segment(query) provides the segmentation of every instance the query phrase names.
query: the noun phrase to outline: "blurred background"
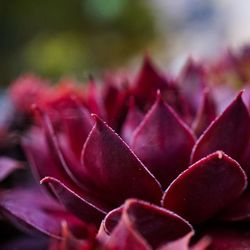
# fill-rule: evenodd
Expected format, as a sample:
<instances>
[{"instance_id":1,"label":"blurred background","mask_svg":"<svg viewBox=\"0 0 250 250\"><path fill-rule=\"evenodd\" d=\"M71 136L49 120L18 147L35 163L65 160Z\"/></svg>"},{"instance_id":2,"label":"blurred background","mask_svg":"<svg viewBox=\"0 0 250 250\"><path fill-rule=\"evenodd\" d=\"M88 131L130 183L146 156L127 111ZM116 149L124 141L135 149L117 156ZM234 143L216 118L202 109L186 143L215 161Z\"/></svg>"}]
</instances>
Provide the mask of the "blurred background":
<instances>
[{"instance_id":1,"label":"blurred background","mask_svg":"<svg viewBox=\"0 0 250 250\"><path fill-rule=\"evenodd\" d=\"M168 67L173 70L177 70L189 55L200 58L206 57L210 58L216 55L226 48L238 46L250 42L250 2L246 0L209 0L205 1L195 0L181 0L175 1L165 0L52 0L35 1L31 0L0 0L0 85L6 85L22 73L31 72L56 80L63 76L73 76L80 80L85 80L89 74L98 75L108 69L115 69L123 67L134 69L134 65L139 65L145 51L149 51L156 62L164 68Z\"/></svg>"}]
</instances>

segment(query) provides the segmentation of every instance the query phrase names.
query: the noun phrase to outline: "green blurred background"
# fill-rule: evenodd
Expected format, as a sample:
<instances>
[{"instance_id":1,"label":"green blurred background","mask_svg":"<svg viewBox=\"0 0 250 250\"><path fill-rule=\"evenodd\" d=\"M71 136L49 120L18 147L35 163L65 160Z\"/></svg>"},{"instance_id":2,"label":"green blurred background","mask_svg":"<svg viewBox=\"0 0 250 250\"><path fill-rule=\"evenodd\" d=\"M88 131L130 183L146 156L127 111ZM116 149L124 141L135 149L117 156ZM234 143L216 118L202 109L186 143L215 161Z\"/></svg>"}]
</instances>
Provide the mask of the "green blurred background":
<instances>
[{"instance_id":1,"label":"green blurred background","mask_svg":"<svg viewBox=\"0 0 250 250\"><path fill-rule=\"evenodd\" d=\"M113 69L124 64L136 53L143 53L147 47L150 47L156 37L155 25L152 10L146 1L140 0L47 0L40 1L28 0L12 0L8 1L0 0L0 85L7 84L23 72L32 72L55 80L64 75L72 75L80 79L85 78L89 73L98 74L100 70Z\"/></svg>"},{"instance_id":2,"label":"green blurred background","mask_svg":"<svg viewBox=\"0 0 250 250\"><path fill-rule=\"evenodd\" d=\"M84 82L89 74L97 76L107 69L112 70L123 67L135 70L142 58L145 51L150 51L154 60L160 67L177 72L188 56L210 58L218 56L225 48L233 46L237 47L250 42L250 29L246 29L250 23L250 1L242 0L208 0L204 1L196 0L180 0L176 1L170 0L0 0L0 87L8 84L22 73L31 72L56 81L63 76L72 76Z\"/></svg>"}]
</instances>

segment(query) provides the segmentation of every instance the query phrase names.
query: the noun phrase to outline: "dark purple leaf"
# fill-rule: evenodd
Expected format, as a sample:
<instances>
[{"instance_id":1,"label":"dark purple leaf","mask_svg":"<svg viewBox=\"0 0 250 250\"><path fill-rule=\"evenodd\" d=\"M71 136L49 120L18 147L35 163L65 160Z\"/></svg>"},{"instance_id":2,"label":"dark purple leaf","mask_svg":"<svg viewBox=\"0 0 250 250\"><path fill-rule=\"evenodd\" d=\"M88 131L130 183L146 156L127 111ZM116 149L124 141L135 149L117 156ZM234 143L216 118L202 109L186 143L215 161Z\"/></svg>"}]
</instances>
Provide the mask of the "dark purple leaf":
<instances>
[{"instance_id":1,"label":"dark purple leaf","mask_svg":"<svg viewBox=\"0 0 250 250\"><path fill-rule=\"evenodd\" d=\"M33 189L20 189L16 190L4 191L0 193L0 206L2 214L18 225L23 227L26 229L37 230L46 234L53 237L60 238L61 236L61 225L63 221L67 223L74 234L80 237L86 237L89 233L93 233L93 227L88 225L81 221L73 215L68 212L61 206L50 198L34 188Z\"/></svg>"},{"instance_id":2,"label":"dark purple leaf","mask_svg":"<svg viewBox=\"0 0 250 250\"><path fill-rule=\"evenodd\" d=\"M231 157L235 159L240 162L242 156L249 140L250 134L250 118L246 107L241 98L242 91L234 100L218 118L213 122L199 139L194 147L191 158L191 162L195 162L205 156L218 150L222 150Z\"/></svg>"},{"instance_id":3,"label":"dark purple leaf","mask_svg":"<svg viewBox=\"0 0 250 250\"><path fill-rule=\"evenodd\" d=\"M88 195L86 192L83 196L83 191L79 192L79 195L64 184L58 180L54 178L50 177L46 177L40 182L43 184L47 184L52 190L55 195L62 204L70 211L78 217L84 221L97 225L99 225L106 212L100 209L91 203L92 201L93 203L93 196L90 197L91 202L88 202ZM98 201L94 202L98 204Z\"/></svg>"},{"instance_id":4,"label":"dark purple leaf","mask_svg":"<svg viewBox=\"0 0 250 250\"><path fill-rule=\"evenodd\" d=\"M210 124L216 117L216 109L214 101L212 98L211 94L208 89L205 89L203 92L203 96L201 104L196 115L196 117L192 125L192 128L197 136L200 136L203 132Z\"/></svg>"},{"instance_id":5,"label":"dark purple leaf","mask_svg":"<svg viewBox=\"0 0 250 250\"><path fill-rule=\"evenodd\" d=\"M59 113L61 114L61 121L64 128L65 129L66 137L70 146L71 151L73 152L78 160L80 159L81 151L84 143L86 139L94 124L90 114L89 112L81 103L77 98L78 97L73 97L68 100L68 101L65 108L64 108L63 112Z\"/></svg>"},{"instance_id":6,"label":"dark purple leaf","mask_svg":"<svg viewBox=\"0 0 250 250\"><path fill-rule=\"evenodd\" d=\"M131 199L131 200L126 201L122 211L122 215L119 223L111 235L115 234L117 227L121 230L123 226L125 231L129 228L139 235L143 237L154 249L165 243L178 239L182 237L188 233L192 231L192 227L183 219L174 213L164 209L148 203L139 200L135 200Z\"/></svg>"},{"instance_id":7,"label":"dark purple leaf","mask_svg":"<svg viewBox=\"0 0 250 250\"><path fill-rule=\"evenodd\" d=\"M189 246L191 238L194 234L195 233L191 232L189 233L183 237L174 241L165 244L158 250L188 250L190 249Z\"/></svg>"},{"instance_id":8,"label":"dark purple leaf","mask_svg":"<svg viewBox=\"0 0 250 250\"><path fill-rule=\"evenodd\" d=\"M105 244L104 249L105 250L151 250L151 248L147 243L143 237L139 234L137 232L133 227L128 220L124 219L124 220L120 222L114 230L112 234Z\"/></svg>"},{"instance_id":9,"label":"dark purple leaf","mask_svg":"<svg viewBox=\"0 0 250 250\"><path fill-rule=\"evenodd\" d=\"M191 151L194 144L194 138L191 132L172 109L166 104L164 102L159 93L157 99L157 100L136 130L131 143L131 147L136 154L153 174L161 184L164 189L184 170L188 167Z\"/></svg>"},{"instance_id":10,"label":"dark purple leaf","mask_svg":"<svg viewBox=\"0 0 250 250\"><path fill-rule=\"evenodd\" d=\"M7 177L13 172L18 169L20 169L22 168L22 164L19 162L13 159L6 157L0 157L0 182L2 181Z\"/></svg>"},{"instance_id":11,"label":"dark purple leaf","mask_svg":"<svg viewBox=\"0 0 250 250\"><path fill-rule=\"evenodd\" d=\"M158 72L155 68L151 61L150 56L146 55L141 69L136 79L133 86L132 93L133 94L140 105L144 105L153 101L154 99L155 94L158 89L162 90L166 88L168 83L165 77Z\"/></svg>"},{"instance_id":12,"label":"dark purple leaf","mask_svg":"<svg viewBox=\"0 0 250 250\"><path fill-rule=\"evenodd\" d=\"M143 114L137 107L135 101L133 97L131 97L130 100L129 104L129 108L127 116L123 124L122 130L121 132L121 136L128 145L130 145L131 144L132 136L135 130L143 119Z\"/></svg>"},{"instance_id":13,"label":"dark purple leaf","mask_svg":"<svg viewBox=\"0 0 250 250\"><path fill-rule=\"evenodd\" d=\"M227 226L227 227L214 228L210 229L206 236L211 239L210 240L211 242L207 250L250 250L250 232L249 228L236 226L235 228Z\"/></svg>"},{"instance_id":14,"label":"dark purple leaf","mask_svg":"<svg viewBox=\"0 0 250 250\"><path fill-rule=\"evenodd\" d=\"M231 204L224 210L223 210L219 216L220 219L227 221L250 221L250 189L248 188L240 197Z\"/></svg>"},{"instance_id":15,"label":"dark purple leaf","mask_svg":"<svg viewBox=\"0 0 250 250\"><path fill-rule=\"evenodd\" d=\"M206 71L204 69L203 65L194 61L191 57L189 59L182 70L178 79L182 93L182 94L187 102L188 109L192 116L194 116L197 112L199 105L200 107L202 97L202 93L205 86L205 82L207 81L206 75Z\"/></svg>"},{"instance_id":16,"label":"dark purple leaf","mask_svg":"<svg viewBox=\"0 0 250 250\"><path fill-rule=\"evenodd\" d=\"M125 199L134 197L160 204L159 203L162 193L162 191L158 183L155 179L118 135L100 119L96 115L95 117L96 123L89 136L84 146L82 154L82 164L84 168L84 174L88 179L89 187L97 193L99 193L102 198L107 201L111 208L115 208L123 203Z\"/></svg>"},{"instance_id":17,"label":"dark purple leaf","mask_svg":"<svg viewBox=\"0 0 250 250\"><path fill-rule=\"evenodd\" d=\"M221 151L218 151L202 159L191 166L179 176L177 178L169 187L166 191L163 197L162 203L165 208L175 212L193 224L198 224L211 218L222 209L237 199L246 187L247 183L246 175L238 163L229 157Z\"/></svg>"}]
</instances>

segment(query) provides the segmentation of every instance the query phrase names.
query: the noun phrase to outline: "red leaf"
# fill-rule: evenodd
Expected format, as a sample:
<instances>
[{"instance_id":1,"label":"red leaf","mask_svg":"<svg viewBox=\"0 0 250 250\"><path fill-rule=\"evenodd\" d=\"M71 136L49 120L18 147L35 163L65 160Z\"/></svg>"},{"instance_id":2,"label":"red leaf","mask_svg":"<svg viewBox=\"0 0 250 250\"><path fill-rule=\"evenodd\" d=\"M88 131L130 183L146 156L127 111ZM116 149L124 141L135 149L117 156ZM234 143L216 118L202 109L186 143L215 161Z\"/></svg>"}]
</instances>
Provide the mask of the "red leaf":
<instances>
[{"instance_id":1,"label":"red leaf","mask_svg":"<svg viewBox=\"0 0 250 250\"><path fill-rule=\"evenodd\" d=\"M122 216L119 223L116 228L112 231L111 238L116 233L118 228L121 234L119 240L122 241L122 232L125 231L130 230L134 232L134 234L144 238L154 249L167 242L173 241L177 239L182 237L188 233L192 231L192 227L183 219L175 214L169 211L151 204L138 200L131 199L126 202L122 211Z\"/></svg>"},{"instance_id":2,"label":"red leaf","mask_svg":"<svg viewBox=\"0 0 250 250\"><path fill-rule=\"evenodd\" d=\"M194 147L191 158L191 162L195 162L205 156L218 150L222 150L231 157L235 159L240 162L242 156L249 140L250 134L250 118L246 107L241 98L242 91L235 99L219 117L213 122L199 139Z\"/></svg>"},{"instance_id":3,"label":"red leaf","mask_svg":"<svg viewBox=\"0 0 250 250\"><path fill-rule=\"evenodd\" d=\"M93 203L98 204L98 201L94 202L93 201L93 195L87 195L89 194L82 192L84 191L79 192L79 194L75 192L58 180L54 178L50 177L45 177L45 178L41 180L41 184L45 184L49 186L52 190L55 195L62 204L70 211L78 217L84 221L90 223L97 225L99 225L106 212L98 208L97 206L93 205ZM90 196L91 198L88 197Z\"/></svg>"},{"instance_id":4,"label":"red leaf","mask_svg":"<svg viewBox=\"0 0 250 250\"><path fill-rule=\"evenodd\" d=\"M0 157L0 182L2 181L7 177L14 171L22 168L22 164L19 162L10 158L6 157Z\"/></svg>"},{"instance_id":5,"label":"red leaf","mask_svg":"<svg viewBox=\"0 0 250 250\"><path fill-rule=\"evenodd\" d=\"M136 106L135 100L132 96L129 103L129 108L127 116L123 124L123 126L121 132L121 136L128 145L130 145L131 144L132 136L135 130L143 119L143 114Z\"/></svg>"},{"instance_id":6,"label":"red leaf","mask_svg":"<svg viewBox=\"0 0 250 250\"><path fill-rule=\"evenodd\" d=\"M164 189L184 170L188 167L191 151L194 144L194 138L191 132L172 109L168 105L164 103L160 95L158 95L157 100L145 117L135 132L131 143L131 147L139 158L140 158L145 165L154 175L161 184Z\"/></svg>"},{"instance_id":7,"label":"red leaf","mask_svg":"<svg viewBox=\"0 0 250 250\"><path fill-rule=\"evenodd\" d=\"M164 207L175 212L193 224L197 224L209 219L239 197L247 185L246 175L238 163L222 152L218 151L202 159L190 167L179 176L177 178L169 187L164 194L162 202Z\"/></svg>"},{"instance_id":8,"label":"red leaf","mask_svg":"<svg viewBox=\"0 0 250 250\"><path fill-rule=\"evenodd\" d=\"M129 148L115 132L99 118L95 115L96 123L89 136L84 146L82 154L82 164L84 167L84 172L87 178L88 178L89 188L100 194L113 209L123 203L125 199L133 197L138 198L156 203L159 203L162 193L161 189L158 183L151 174L144 166Z\"/></svg>"},{"instance_id":9,"label":"red leaf","mask_svg":"<svg viewBox=\"0 0 250 250\"><path fill-rule=\"evenodd\" d=\"M61 238L61 222L66 221L72 231L76 235L79 237L86 237L89 233L93 232L93 227L86 224L66 211L63 207L37 190L35 191L33 187L32 191L30 188L26 190L22 189L0 192L0 207L3 214L18 225L23 227L26 229L35 229L48 235L57 238Z\"/></svg>"},{"instance_id":10,"label":"red leaf","mask_svg":"<svg viewBox=\"0 0 250 250\"><path fill-rule=\"evenodd\" d=\"M205 89L203 93L203 98L200 106L196 115L196 117L192 125L192 128L197 136L200 136L203 132L210 124L216 117L216 109L214 101L208 89Z\"/></svg>"}]
</instances>

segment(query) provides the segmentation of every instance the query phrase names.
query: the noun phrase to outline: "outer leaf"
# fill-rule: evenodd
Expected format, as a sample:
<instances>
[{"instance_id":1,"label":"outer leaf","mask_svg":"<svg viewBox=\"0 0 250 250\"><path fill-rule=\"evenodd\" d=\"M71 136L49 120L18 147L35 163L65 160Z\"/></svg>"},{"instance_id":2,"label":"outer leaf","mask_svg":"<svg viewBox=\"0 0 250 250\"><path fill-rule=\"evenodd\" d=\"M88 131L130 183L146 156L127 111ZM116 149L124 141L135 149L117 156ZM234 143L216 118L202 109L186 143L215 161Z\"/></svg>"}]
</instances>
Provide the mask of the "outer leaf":
<instances>
[{"instance_id":1,"label":"outer leaf","mask_svg":"<svg viewBox=\"0 0 250 250\"><path fill-rule=\"evenodd\" d=\"M18 169L22 168L22 165L17 161L7 157L0 157L0 182L2 181L7 177L13 172Z\"/></svg>"},{"instance_id":2,"label":"outer leaf","mask_svg":"<svg viewBox=\"0 0 250 250\"><path fill-rule=\"evenodd\" d=\"M78 236L85 237L91 232L93 232L93 228L88 226L78 219L71 214L66 211L58 204L44 195L40 192L29 189L30 190L17 190L7 191L0 193L0 206L2 213L13 221L18 225L24 226L27 229L35 229L48 235L53 237L60 238L61 236L61 225L62 221L66 221L72 231Z\"/></svg>"},{"instance_id":3,"label":"outer leaf","mask_svg":"<svg viewBox=\"0 0 250 250\"><path fill-rule=\"evenodd\" d=\"M197 224L209 219L212 217L222 209L238 198L245 188L247 183L246 176L238 163L220 151L212 154L194 164L181 174L169 187L164 194L162 202L163 206L168 209L175 212L193 224Z\"/></svg>"},{"instance_id":4,"label":"outer leaf","mask_svg":"<svg viewBox=\"0 0 250 250\"><path fill-rule=\"evenodd\" d=\"M89 136L84 146L82 156L82 164L84 167L84 173L87 177L89 181L88 183L89 187L105 199L109 205L114 208L122 204L126 198L134 197L150 201L155 203L159 203L162 192L158 183L151 174L116 133L95 115L96 123Z\"/></svg>"},{"instance_id":5,"label":"outer leaf","mask_svg":"<svg viewBox=\"0 0 250 250\"><path fill-rule=\"evenodd\" d=\"M225 221L250 221L250 190L248 186L248 189L233 203L224 210L223 210L219 216L219 218Z\"/></svg>"},{"instance_id":6,"label":"outer leaf","mask_svg":"<svg viewBox=\"0 0 250 250\"><path fill-rule=\"evenodd\" d=\"M192 227L183 219L175 214L171 212L161 208L145 202L137 200L128 200L125 204L122 211L122 216L120 221L111 234L111 239L114 233L115 235L118 227L120 232L130 230L134 232L134 234L144 238L154 249L167 242L173 241L183 236L192 231Z\"/></svg>"},{"instance_id":7,"label":"outer leaf","mask_svg":"<svg viewBox=\"0 0 250 250\"><path fill-rule=\"evenodd\" d=\"M159 93L157 99L157 100L138 127L133 136L131 147L145 165L154 175L161 184L164 189L184 170L188 167L191 151L194 144L194 138L191 132L172 109L168 105L164 103Z\"/></svg>"},{"instance_id":8,"label":"outer leaf","mask_svg":"<svg viewBox=\"0 0 250 250\"><path fill-rule=\"evenodd\" d=\"M121 221L114 230L112 234L105 244L104 249L105 250L151 250L151 248L143 238L136 231L130 224L129 222L125 220L126 221Z\"/></svg>"},{"instance_id":9,"label":"outer leaf","mask_svg":"<svg viewBox=\"0 0 250 250\"><path fill-rule=\"evenodd\" d=\"M241 226L235 227L226 226L226 227L213 228L205 235L210 238L211 243L208 249L215 250L232 250L230 249L235 250L233 249L240 250L250 250L250 236L249 238L250 233L249 228Z\"/></svg>"},{"instance_id":10,"label":"outer leaf","mask_svg":"<svg viewBox=\"0 0 250 250\"><path fill-rule=\"evenodd\" d=\"M45 139L45 136L41 130L35 129L30 132L29 137L25 138L24 145L25 150L34 173L39 181L46 176L50 176L56 179L62 185L62 189L67 186L64 196L60 192L60 198L61 202L65 204L65 206L71 209L73 213L74 213L82 219L88 219L92 214L96 214L96 218L100 218L100 211L105 210L103 203L101 202L101 198L97 199L95 194L89 192L87 188L82 186L81 187L74 182L72 180L67 174L64 169L59 158L56 154L56 151L53 152L49 151L49 148ZM79 200L79 196L81 197L82 201L80 205L75 202ZM82 208L85 213L86 213L86 217L82 217L84 213L81 212ZM54 189L53 193L59 198ZM97 221L93 220L93 224ZM68 192L67 187L69 190ZM71 198L67 197L70 196Z\"/></svg>"},{"instance_id":11,"label":"outer leaf","mask_svg":"<svg viewBox=\"0 0 250 250\"><path fill-rule=\"evenodd\" d=\"M105 211L99 209L88 201L87 198L88 198L88 194L84 194L80 192L79 194L76 193L57 179L50 177L46 177L40 182L43 184L47 184L51 188L58 199L68 210L72 212L84 221L94 224L99 225L101 221L105 214ZM91 196L91 200L93 200L93 196ZM83 196L81 198L80 194Z\"/></svg>"},{"instance_id":12,"label":"outer leaf","mask_svg":"<svg viewBox=\"0 0 250 250\"><path fill-rule=\"evenodd\" d=\"M189 246L191 238L194 234L195 233L191 232L189 233L183 237L172 242L170 242L166 244L165 244L158 250L188 250L190 249Z\"/></svg>"},{"instance_id":13,"label":"outer leaf","mask_svg":"<svg viewBox=\"0 0 250 250\"><path fill-rule=\"evenodd\" d=\"M49 246L48 239L40 237L39 238L33 237L35 238L27 237L21 237L23 238L19 238L13 239L0 246L1 250L16 250L14 249L21 250L35 250L33 249L40 250L48 250L48 244Z\"/></svg>"}]
</instances>

